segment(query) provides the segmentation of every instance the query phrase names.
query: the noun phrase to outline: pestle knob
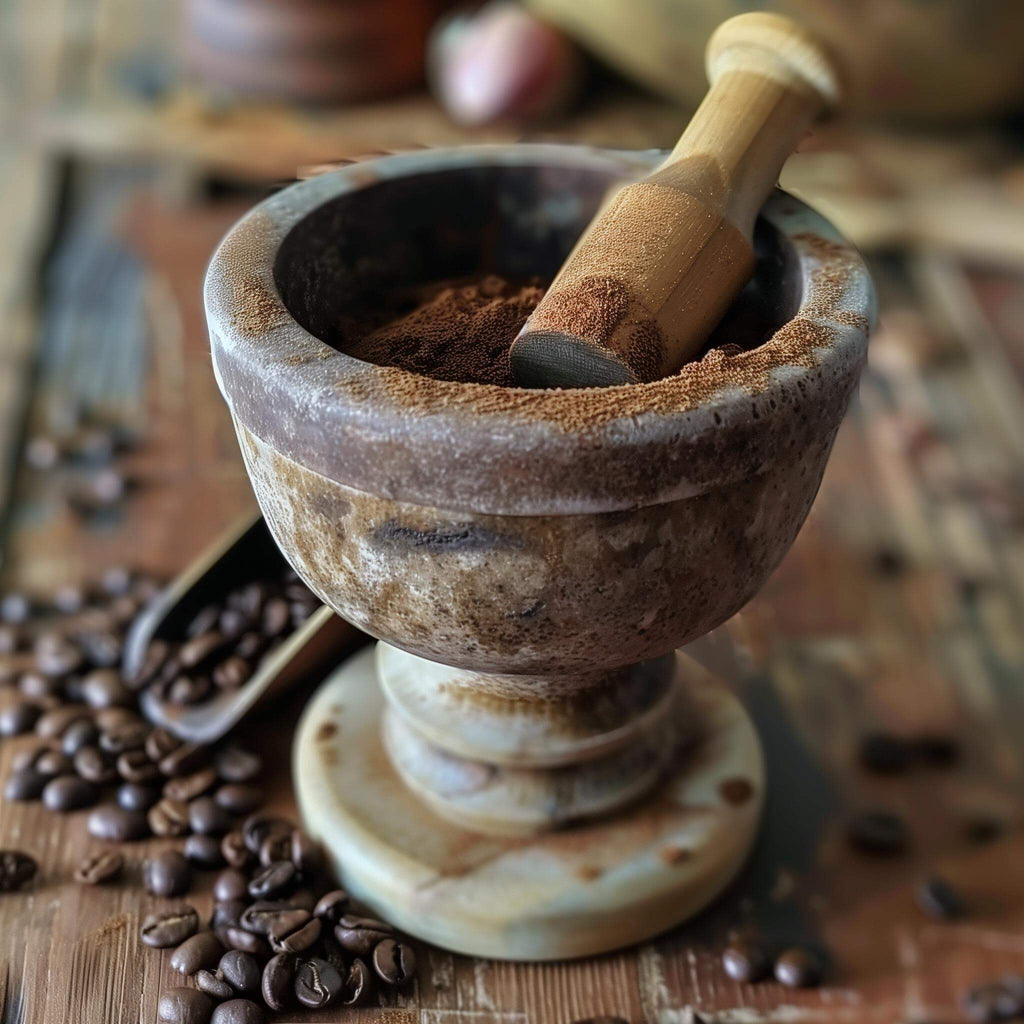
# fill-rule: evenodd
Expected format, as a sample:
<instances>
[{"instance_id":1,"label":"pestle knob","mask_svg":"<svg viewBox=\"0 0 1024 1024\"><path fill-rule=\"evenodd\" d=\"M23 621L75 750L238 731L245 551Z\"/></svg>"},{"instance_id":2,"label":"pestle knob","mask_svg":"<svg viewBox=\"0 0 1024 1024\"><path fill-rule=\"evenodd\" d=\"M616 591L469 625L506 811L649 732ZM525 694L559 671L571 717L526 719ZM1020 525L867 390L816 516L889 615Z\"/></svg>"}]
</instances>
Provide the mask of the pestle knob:
<instances>
[{"instance_id":1,"label":"pestle knob","mask_svg":"<svg viewBox=\"0 0 1024 1024\"><path fill-rule=\"evenodd\" d=\"M752 237L756 215L778 178L782 165L816 119L839 102L841 79L827 52L811 33L787 18L769 13L748 13L727 20L712 34L705 53L710 89L671 154L651 175L618 191L599 211L512 345L509 362L517 383L526 387L587 387L651 381L673 372L697 355L715 325L752 275L755 262Z\"/></svg>"}]
</instances>

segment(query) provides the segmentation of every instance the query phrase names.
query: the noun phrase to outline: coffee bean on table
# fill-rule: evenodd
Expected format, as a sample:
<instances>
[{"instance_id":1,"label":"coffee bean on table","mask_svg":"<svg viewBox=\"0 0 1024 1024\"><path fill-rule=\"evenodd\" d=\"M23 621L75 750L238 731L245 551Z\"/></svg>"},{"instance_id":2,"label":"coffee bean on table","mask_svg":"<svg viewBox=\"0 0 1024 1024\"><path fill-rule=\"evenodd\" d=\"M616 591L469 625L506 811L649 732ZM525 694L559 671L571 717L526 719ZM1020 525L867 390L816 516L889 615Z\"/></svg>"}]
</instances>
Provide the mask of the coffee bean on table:
<instances>
[{"instance_id":1,"label":"coffee bean on table","mask_svg":"<svg viewBox=\"0 0 1024 1024\"><path fill-rule=\"evenodd\" d=\"M192 871L187 859L178 850L166 850L146 860L143 865L142 873L143 883L147 891L156 896L169 897L183 894L188 891L192 880Z\"/></svg>"},{"instance_id":2,"label":"coffee bean on table","mask_svg":"<svg viewBox=\"0 0 1024 1024\"><path fill-rule=\"evenodd\" d=\"M297 871L306 876L314 874L323 867L323 855L320 846L301 829L294 829L291 835L291 844L290 854L291 860Z\"/></svg>"},{"instance_id":3,"label":"coffee bean on table","mask_svg":"<svg viewBox=\"0 0 1024 1024\"><path fill-rule=\"evenodd\" d=\"M74 767L79 776L90 782L98 784L105 784L115 781L118 777L117 770L111 759L96 746L85 746L78 750L73 758Z\"/></svg>"},{"instance_id":4,"label":"coffee bean on table","mask_svg":"<svg viewBox=\"0 0 1024 1024\"><path fill-rule=\"evenodd\" d=\"M109 668L101 668L89 672L82 681L82 697L89 706L97 709L120 705L128 705L133 699L131 692L124 686L119 672Z\"/></svg>"},{"instance_id":5,"label":"coffee bean on table","mask_svg":"<svg viewBox=\"0 0 1024 1024\"><path fill-rule=\"evenodd\" d=\"M143 921L140 930L140 936L143 943L154 948L167 948L179 945L198 931L199 917L195 909L189 905L184 904L171 910L149 914Z\"/></svg>"},{"instance_id":6,"label":"coffee bean on table","mask_svg":"<svg viewBox=\"0 0 1024 1024\"><path fill-rule=\"evenodd\" d=\"M915 897L919 907L927 914L941 920L950 920L964 916L966 907L963 897L953 885L941 877L933 875L921 881L915 889Z\"/></svg>"},{"instance_id":7,"label":"coffee bean on table","mask_svg":"<svg viewBox=\"0 0 1024 1024\"><path fill-rule=\"evenodd\" d=\"M39 799L51 776L39 771L34 767L27 767L9 774L4 785L3 794L5 799L13 802L30 801Z\"/></svg>"},{"instance_id":8,"label":"coffee bean on table","mask_svg":"<svg viewBox=\"0 0 1024 1024\"><path fill-rule=\"evenodd\" d=\"M222 931L222 938L225 944L231 948L258 957L264 957L269 956L270 952L267 942L260 936L239 927L224 927Z\"/></svg>"},{"instance_id":9,"label":"coffee bean on table","mask_svg":"<svg viewBox=\"0 0 1024 1024\"><path fill-rule=\"evenodd\" d=\"M160 1024L209 1024L214 1007L213 1001L204 993L189 987L177 987L168 990L162 994L158 1006L158 1017Z\"/></svg>"},{"instance_id":10,"label":"coffee bean on table","mask_svg":"<svg viewBox=\"0 0 1024 1024\"><path fill-rule=\"evenodd\" d=\"M248 895L247 890L248 881L245 875L239 871L232 869L228 869L221 872L217 877L213 886L213 898L218 902L243 899Z\"/></svg>"},{"instance_id":11,"label":"coffee bean on table","mask_svg":"<svg viewBox=\"0 0 1024 1024\"><path fill-rule=\"evenodd\" d=\"M215 756L214 764L220 778L227 782L248 782L258 776L262 768L261 759L256 755L237 746L229 746L220 750Z\"/></svg>"},{"instance_id":12,"label":"coffee bean on table","mask_svg":"<svg viewBox=\"0 0 1024 1024\"><path fill-rule=\"evenodd\" d=\"M415 955L411 945L388 938L378 943L373 952L372 960L374 969L378 977L387 984L393 986L403 986L415 975Z\"/></svg>"},{"instance_id":13,"label":"coffee bean on table","mask_svg":"<svg viewBox=\"0 0 1024 1024\"><path fill-rule=\"evenodd\" d=\"M196 772L203 764L209 756L209 751L207 747L191 743L184 743L160 760L159 765L161 772L168 777L173 777Z\"/></svg>"},{"instance_id":14,"label":"coffee bean on table","mask_svg":"<svg viewBox=\"0 0 1024 1024\"><path fill-rule=\"evenodd\" d=\"M18 890L34 877L38 869L37 861L28 854L17 850L4 849L0 851L0 892L12 892Z\"/></svg>"},{"instance_id":15,"label":"coffee bean on table","mask_svg":"<svg viewBox=\"0 0 1024 1024\"><path fill-rule=\"evenodd\" d=\"M66 812L94 805L99 797L99 789L95 784L76 775L63 775L52 779L44 788L42 794L42 801L48 809L58 812Z\"/></svg>"},{"instance_id":16,"label":"coffee bean on table","mask_svg":"<svg viewBox=\"0 0 1024 1024\"><path fill-rule=\"evenodd\" d=\"M191 976L201 969L210 969L216 965L224 952L224 948L215 935L209 931L202 931L190 937L176 948L170 959L170 966L181 974Z\"/></svg>"},{"instance_id":17,"label":"coffee bean on table","mask_svg":"<svg viewBox=\"0 0 1024 1024\"><path fill-rule=\"evenodd\" d=\"M902 819L891 813L882 811L874 811L860 814L849 823L848 836L852 845L863 852L889 856L903 853L909 845L909 835L906 825Z\"/></svg>"},{"instance_id":18,"label":"coffee bean on table","mask_svg":"<svg viewBox=\"0 0 1024 1024\"><path fill-rule=\"evenodd\" d=\"M268 867L277 861L291 861L291 835L287 832L278 832L270 835L264 840L259 849L259 862L264 867Z\"/></svg>"},{"instance_id":19,"label":"coffee bean on table","mask_svg":"<svg viewBox=\"0 0 1024 1024\"><path fill-rule=\"evenodd\" d=\"M41 708L36 704L27 700L13 701L0 708L0 736L14 736L23 734L33 729L41 715Z\"/></svg>"},{"instance_id":20,"label":"coffee bean on table","mask_svg":"<svg viewBox=\"0 0 1024 1024\"><path fill-rule=\"evenodd\" d=\"M235 994L231 986L212 970L206 969L200 969L195 976L196 987L207 994L213 999L219 1002L233 998Z\"/></svg>"},{"instance_id":21,"label":"coffee bean on table","mask_svg":"<svg viewBox=\"0 0 1024 1024\"><path fill-rule=\"evenodd\" d=\"M209 1024L265 1024L266 1016L261 1006L249 999L234 999L220 1004L214 1010Z\"/></svg>"},{"instance_id":22,"label":"coffee bean on table","mask_svg":"<svg viewBox=\"0 0 1024 1024\"><path fill-rule=\"evenodd\" d=\"M272 925L268 933L271 949L276 953L301 953L310 949L320 938L322 923L320 919L311 916L307 910L293 910L278 917Z\"/></svg>"},{"instance_id":23,"label":"coffee bean on table","mask_svg":"<svg viewBox=\"0 0 1024 1024\"><path fill-rule=\"evenodd\" d=\"M42 702L55 697L59 697L64 690L64 684L62 680L49 677L35 671L30 671L22 674L18 680L18 688L22 695L29 700Z\"/></svg>"},{"instance_id":24,"label":"coffee bean on table","mask_svg":"<svg viewBox=\"0 0 1024 1024\"><path fill-rule=\"evenodd\" d=\"M74 773L74 760L61 750L50 749L42 752L36 760L34 766L36 770L50 777Z\"/></svg>"},{"instance_id":25,"label":"coffee bean on table","mask_svg":"<svg viewBox=\"0 0 1024 1024\"><path fill-rule=\"evenodd\" d=\"M754 983L767 975L771 966L768 956L762 947L752 942L744 940L736 940L726 947L722 954L723 967L727 975L734 980L741 983Z\"/></svg>"},{"instance_id":26,"label":"coffee bean on table","mask_svg":"<svg viewBox=\"0 0 1024 1024\"><path fill-rule=\"evenodd\" d=\"M366 1002L373 990L373 978L370 969L362 959L357 957L353 960L346 973L341 1002L347 1006L358 1006Z\"/></svg>"},{"instance_id":27,"label":"coffee bean on table","mask_svg":"<svg viewBox=\"0 0 1024 1024\"><path fill-rule=\"evenodd\" d=\"M242 833L235 829L224 836L221 843L221 850L226 862L230 867L238 869L248 866L254 859L253 855L246 844Z\"/></svg>"},{"instance_id":28,"label":"coffee bean on table","mask_svg":"<svg viewBox=\"0 0 1024 1024\"><path fill-rule=\"evenodd\" d=\"M296 909L283 900L257 900L246 907L240 918L240 926L253 934L262 935L267 935L275 922L283 915L291 913Z\"/></svg>"},{"instance_id":29,"label":"coffee bean on table","mask_svg":"<svg viewBox=\"0 0 1024 1024\"><path fill-rule=\"evenodd\" d=\"M77 646L58 634L43 634L37 641L35 648L35 662L38 669L45 674L51 676L63 676L76 671L82 667L84 660L83 654Z\"/></svg>"},{"instance_id":30,"label":"coffee bean on table","mask_svg":"<svg viewBox=\"0 0 1024 1024\"><path fill-rule=\"evenodd\" d=\"M89 719L90 715L88 708L80 704L66 704L48 711L39 717L35 724L35 731L38 736L45 739L58 739L76 721Z\"/></svg>"},{"instance_id":31,"label":"coffee bean on table","mask_svg":"<svg viewBox=\"0 0 1024 1024\"><path fill-rule=\"evenodd\" d=\"M873 773L890 775L904 773L909 769L913 758L913 748L910 742L900 737L886 733L879 732L867 735L861 741L859 749L859 760L864 769Z\"/></svg>"},{"instance_id":32,"label":"coffee bean on table","mask_svg":"<svg viewBox=\"0 0 1024 1024\"><path fill-rule=\"evenodd\" d=\"M11 771L20 771L29 767L35 767L40 757L52 748L47 742L34 742L29 747L23 747L14 754L11 760Z\"/></svg>"},{"instance_id":33,"label":"coffee bean on table","mask_svg":"<svg viewBox=\"0 0 1024 1024\"><path fill-rule=\"evenodd\" d=\"M79 864L74 873L74 880L80 883L93 885L105 883L118 877L123 870L125 861L123 855L116 850L104 850L88 856Z\"/></svg>"},{"instance_id":34,"label":"coffee bean on table","mask_svg":"<svg viewBox=\"0 0 1024 1024\"><path fill-rule=\"evenodd\" d=\"M147 817L150 827L155 835L162 837L178 837L186 835L189 829L188 806L185 802L163 798L150 809Z\"/></svg>"},{"instance_id":35,"label":"coffee bean on table","mask_svg":"<svg viewBox=\"0 0 1024 1024\"><path fill-rule=\"evenodd\" d=\"M388 923L374 919L351 915L343 915L335 926L334 934L340 944L347 952L360 956L369 956L378 942L393 936L394 930Z\"/></svg>"},{"instance_id":36,"label":"coffee bean on table","mask_svg":"<svg viewBox=\"0 0 1024 1024\"><path fill-rule=\"evenodd\" d=\"M119 755L116 760L116 768L119 774L126 782L135 783L153 783L161 777L158 768L148 757L142 748L128 751Z\"/></svg>"},{"instance_id":37,"label":"coffee bean on table","mask_svg":"<svg viewBox=\"0 0 1024 1024\"><path fill-rule=\"evenodd\" d=\"M256 958L248 953L237 949L233 949L224 953L218 964L218 974L240 995L251 997L258 997L260 993L262 972Z\"/></svg>"},{"instance_id":38,"label":"coffee bean on table","mask_svg":"<svg viewBox=\"0 0 1024 1024\"><path fill-rule=\"evenodd\" d=\"M350 904L349 894L344 889L337 889L324 894L316 904L313 912L315 916L321 918L332 925L337 924L346 913Z\"/></svg>"},{"instance_id":39,"label":"coffee bean on table","mask_svg":"<svg viewBox=\"0 0 1024 1024\"><path fill-rule=\"evenodd\" d=\"M279 835L290 835L292 828L291 823L281 818L259 812L252 815L243 823L241 831L246 845L254 855L259 855L261 848L267 839Z\"/></svg>"},{"instance_id":40,"label":"coffee bean on table","mask_svg":"<svg viewBox=\"0 0 1024 1024\"><path fill-rule=\"evenodd\" d=\"M120 806L112 804L99 807L90 814L88 822L88 831L94 838L116 842L130 842L148 837L150 831L145 814L141 811L127 810Z\"/></svg>"},{"instance_id":41,"label":"coffee bean on table","mask_svg":"<svg viewBox=\"0 0 1024 1024\"><path fill-rule=\"evenodd\" d=\"M343 993L344 983L340 973L326 960L314 957L299 960L296 968L294 986L295 996L302 1005L311 1008L321 1008L329 1005Z\"/></svg>"},{"instance_id":42,"label":"coffee bean on table","mask_svg":"<svg viewBox=\"0 0 1024 1024\"><path fill-rule=\"evenodd\" d=\"M126 707L118 706L114 706L97 710L93 714L93 719L101 733L108 733L132 726L143 726L147 731L147 737L149 730L137 713Z\"/></svg>"},{"instance_id":43,"label":"coffee bean on table","mask_svg":"<svg viewBox=\"0 0 1024 1024\"><path fill-rule=\"evenodd\" d=\"M147 811L156 803L160 796L160 792L156 787L143 784L126 782L117 788L117 803L126 810L141 811Z\"/></svg>"},{"instance_id":44,"label":"coffee bean on table","mask_svg":"<svg viewBox=\"0 0 1024 1024\"><path fill-rule=\"evenodd\" d=\"M234 816L219 806L211 796L201 796L191 801L188 806L189 823L193 832L204 835L220 835L230 830L235 822Z\"/></svg>"},{"instance_id":45,"label":"coffee bean on table","mask_svg":"<svg viewBox=\"0 0 1024 1024\"><path fill-rule=\"evenodd\" d=\"M268 961L262 974L261 991L264 1001L269 1008L276 1011L286 1011L293 1003L296 960L294 955L280 952Z\"/></svg>"},{"instance_id":46,"label":"coffee bean on table","mask_svg":"<svg viewBox=\"0 0 1024 1024\"><path fill-rule=\"evenodd\" d=\"M81 636L79 642L89 660L98 667L106 669L112 669L119 665L122 659L124 645L122 639L116 634L112 632L95 632ZM130 691L119 675L118 680L121 690L126 692ZM127 701L115 700L103 706L112 706Z\"/></svg>"},{"instance_id":47,"label":"coffee bean on table","mask_svg":"<svg viewBox=\"0 0 1024 1024\"><path fill-rule=\"evenodd\" d=\"M220 841L216 837L204 835L191 835L185 840L184 853L185 857L191 862L207 869L223 867L224 861L220 846Z\"/></svg>"},{"instance_id":48,"label":"coffee bean on table","mask_svg":"<svg viewBox=\"0 0 1024 1024\"><path fill-rule=\"evenodd\" d=\"M214 794L214 798L217 804L226 811L236 815L248 815L260 807L264 801L263 791L259 787L243 784L233 783L220 786Z\"/></svg>"},{"instance_id":49,"label":"coffee bean on table","mask_svg":"<svg viewBox=\"0 0 1024 1024\"><path fill-rule=\"evenodd\" d=\"M217 775L214 769L206 768L193 773L168 780L164 787L164 795L173 799L188 802L207 792L217 782Z\"/></svg>"},{"instance_id":50,"label":"coffee bean on table","mask_svg":"<svg viewBox=\"0 0 1024 1024\"><path fill-rule=\"evenodd\" d=\"M119 725L109 729L104 729L100 736L99 745L102 750L115 756L119 755L127 751L143 748L150 729L145 723L128 720Z\"/></svg>"},{"instance_id":51,"label":"coffee bean on table","mask_svg":"<svg viewBox=\"0 0 1024 1024\"><path fill-rule=\"evenodd\" d=\"M226 947L231 948L231 943L227 938L226 933L229 928L241 928L240 920L246 909L246 903L241 900L229 900L216 902L211 915L210 925Z\"/></svg>"},{"instance_id":52,"label":"coffee bean on table","mask_svg":"<svg viewBox=\"0 0 1024 1024\"><path fill-rule=\"evenodd\" d=\"M66 728L61 737L61 747L65 754L72 757L80 750L87 746L97 745L99 735L99 731L95 723L88 719L81 719L72 723Z\"/></svg>"},{"instance_id":53,"label":"coffee bean on table","mask_svg":"<svg viewBox=\"0 0 1024 1024\"><path fill-rule=\"evenodd\" d=\"M823 971L821 960L813 951L802 947L793 947L781 953L775 961L774 972L777 981L790 988L803 988L816 986L820 983Z\"/></svg>"},{"instance_id":54,"label":"coffee bean on table","mask_svg":"<svg viewBox=\"0 0 1024 1024\"><path fill-rule=\"evenodd\" d=\"M158 762L182 745L182 741L175 736L165 728L159 727L152 730L147 736L144 744L144 748L151 761Z\"/></svg>"},{"instance_id":55,"label":"coffee bean on table","mask_svg":"<svg viewBox=\"0 0 1024 1024\"><path fill-rule=\"evenodd\" d=\"M294 885L296 873L294 866L290 861L277 861L257 872L250 881L248 889L250 895L255 899L266 899L276 897L284 894Z\"/></svg>"}]
</instances>

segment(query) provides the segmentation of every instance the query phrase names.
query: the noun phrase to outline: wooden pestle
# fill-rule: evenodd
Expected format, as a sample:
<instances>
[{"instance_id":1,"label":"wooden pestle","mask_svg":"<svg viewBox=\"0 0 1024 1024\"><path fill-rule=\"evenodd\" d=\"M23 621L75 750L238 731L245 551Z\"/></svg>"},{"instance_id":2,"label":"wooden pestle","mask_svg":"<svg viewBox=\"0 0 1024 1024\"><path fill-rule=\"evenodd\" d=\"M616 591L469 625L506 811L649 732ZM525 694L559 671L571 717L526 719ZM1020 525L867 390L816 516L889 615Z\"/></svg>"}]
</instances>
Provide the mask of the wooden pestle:
<instances>
[{"instance_id":1,"label":"wooden pestle","mask_svg":"<svg viewBox=\"0 0 1024 1024\"><path fill-rule=\"evenodd\" d=\"M527 387L590 387L649 381L668 375L698 355L708 336L754 271L752 236L756 215L778 178L784 162L819 115L839 102L839 76L825 48L805 29L783 16L748 12L724 22L712 35L705 53L710 89L672 153L651 175L618 191L603 207L574 248L546 294L513 343L510 354L511 370L518 384Z\"/></svg>"}]
</instances>

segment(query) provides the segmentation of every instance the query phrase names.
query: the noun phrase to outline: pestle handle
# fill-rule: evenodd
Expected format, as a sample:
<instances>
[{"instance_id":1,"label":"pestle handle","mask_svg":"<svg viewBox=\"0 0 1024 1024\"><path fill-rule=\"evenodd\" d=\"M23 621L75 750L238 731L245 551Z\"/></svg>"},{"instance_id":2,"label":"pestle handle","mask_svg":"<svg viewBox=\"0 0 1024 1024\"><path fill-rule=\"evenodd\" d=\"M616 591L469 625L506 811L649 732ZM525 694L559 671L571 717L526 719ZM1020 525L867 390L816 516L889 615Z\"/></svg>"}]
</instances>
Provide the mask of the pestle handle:
<instances>
[{"instance_id":1,"label":"pestle handle","mask_svg":"<svg viewBox=\"0 0 1024 1024\"><path fill-rule=\"evenodd\" d=\"M752 274L755 261L752 238L757 213L778 178L782 165L816 119L840 101L840 79L829 55L812 34L785 16L752 12L727 20L712 35L705 53L710 89L671 154L651 175L618 191L592 221L511 348L510 364L518 384L529 387L581 387L650 381L675 371L698 354L711 331Z\"/></svg>"}]
</instances>

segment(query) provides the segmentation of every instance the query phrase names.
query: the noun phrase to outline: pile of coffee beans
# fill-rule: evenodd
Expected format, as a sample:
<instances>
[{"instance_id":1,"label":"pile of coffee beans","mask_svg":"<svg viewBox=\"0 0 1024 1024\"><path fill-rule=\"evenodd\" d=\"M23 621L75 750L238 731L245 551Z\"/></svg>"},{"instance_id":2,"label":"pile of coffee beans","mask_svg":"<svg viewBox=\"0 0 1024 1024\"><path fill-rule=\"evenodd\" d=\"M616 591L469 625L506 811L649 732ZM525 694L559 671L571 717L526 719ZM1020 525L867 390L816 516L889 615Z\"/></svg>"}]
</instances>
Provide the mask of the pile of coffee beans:
<instances>
[{"instance_id":1,"label":"pile of coffee beans","mask_svg":"<svg viewBox=\"0 0 1024 1024\"><path fill-rule=\"evenodd\" d=\"M236 690L247 682L269 650L302 624L321 606L319 601L290 568L280 579L254 581L229 592L223 600L204 607L188 625L184 642L174 644L157 638L150 645L140 669L130 681L134 688L148 687L159 700L179 706L199 704L218 694Z\"/></svg>"},{"instance_id":2,"label":"pile of coffee beans","mask_svg":"<svg viewBox=\"0 0 1024 1024\"><path fill-rule=\"evenodd\" d=\"M293 577L246 585L198 615L182 644L159 646L147 658L148 671L127 679L120 669L126 628L159 588L153 579L123 570L111 570L96 588L64 588L45 605L10 593L0 603L0 737L23 737L2 790L6 801L39 801L56 813L93 807L86 824L93 838L113 845L92 850L74 870L75 881L98 886L120 877L126 870L125 845L154 836L181 842L142 861L143 887L156 897L177 899L189 895L198 870L219 870L213 885L214 911L207 923L189 903L144 916L140 929L141 942L156 949L173 948L171 967L195 980L196 988L173 988L160 1001L160 1020L166 1024L234 1024L264 1021L266 1012L364 1003L378 986L403 987L415 974L414 949L387 924L362 914L328 876L319 847L289 821L264 813L260 756L229 739L212 747L187 742L145 721L137 702L143 686L170 687L188 671L218 687L241 685L259 655L318 607L318 601ZM13 891L33 879L38 865L27 852L0 850L0 891ZM239 683L230 683L225 666L240 659L247 663Z\"/></svg>"},{"instance_id":3,"label":"pile of coffee beans","mask_svg":"<svg viewBox=\"0 0 1024 1024\"><path fill-rule=\"evenodd\" d=\"M965 1013L969 1020L984 1024L992 1024L996 1022L1024 1019L1024 975L1010 974L999 979L969 988L964 994L962 1001Z\"/></svg>"}]
</instances>

